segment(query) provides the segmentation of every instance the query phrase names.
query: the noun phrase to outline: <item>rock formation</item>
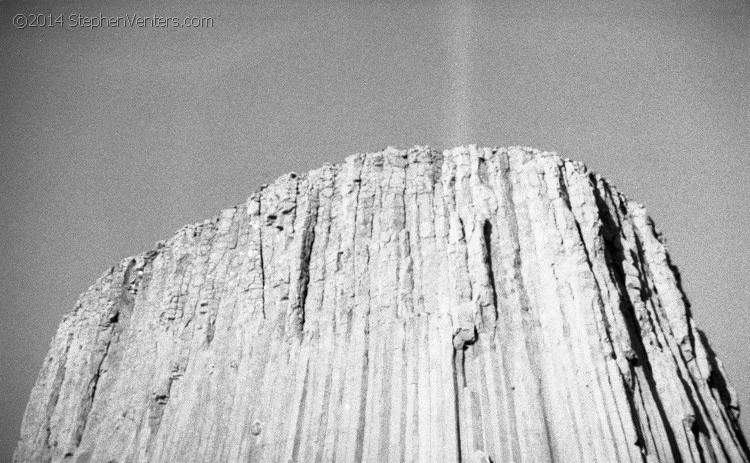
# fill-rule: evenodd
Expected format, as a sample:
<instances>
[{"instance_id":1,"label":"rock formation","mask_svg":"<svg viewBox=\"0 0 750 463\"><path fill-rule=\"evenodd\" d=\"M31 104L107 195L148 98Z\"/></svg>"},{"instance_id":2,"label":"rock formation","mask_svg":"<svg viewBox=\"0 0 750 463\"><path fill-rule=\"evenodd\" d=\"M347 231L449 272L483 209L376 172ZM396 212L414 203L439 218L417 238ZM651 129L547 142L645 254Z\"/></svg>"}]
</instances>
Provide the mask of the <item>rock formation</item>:
<instances>
[{"instance_id":1,"label":"rock formation","mask_svg":"<svg viewBox=\"0 0 750 463\"><path fill-rule=\"evenodd\" d=\"M748 462L748 448L738 424L738 404L717 358L693 323L677 272L643 207L630 201L582 164L528 148L486 149L472 146L440 152L421 147L350 156L342 165L327 165L306 175L287 174L251 196L245 204L221 212L217 218L184 228L154 250L120 262L89 288L59 327L28 404L15 457L16 462L391 462L402 461L451 462Z\"/></svg>"}]
</instances>

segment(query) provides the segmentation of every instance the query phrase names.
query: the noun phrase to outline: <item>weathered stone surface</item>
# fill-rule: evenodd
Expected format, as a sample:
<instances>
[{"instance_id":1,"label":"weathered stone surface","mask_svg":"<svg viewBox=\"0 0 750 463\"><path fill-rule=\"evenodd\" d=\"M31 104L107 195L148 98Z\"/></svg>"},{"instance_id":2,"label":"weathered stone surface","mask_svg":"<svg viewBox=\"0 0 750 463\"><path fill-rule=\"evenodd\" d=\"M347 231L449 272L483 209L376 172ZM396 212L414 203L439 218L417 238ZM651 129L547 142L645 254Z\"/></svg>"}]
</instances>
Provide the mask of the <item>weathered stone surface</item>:
<instances>
[{"instance_id":1,"label":"weathered stone surface","mask_svg":"<svg viewBox=\"0 0 750 463\"><path fill-rule=\"evenodd\" d=\"M676 272L648 214L580 164L526 148L482 149L471 146L441 153L422 147L351 156L340 166L329 165L302 176L288 174L214 219L184 228L153 251L121 262L86 291L58 329L27 407L15 461L117 462L322 461L539 462L748 461L748 449L737 423L738 405L718 360L694 324Z\"/></svg>"}]
</instances>

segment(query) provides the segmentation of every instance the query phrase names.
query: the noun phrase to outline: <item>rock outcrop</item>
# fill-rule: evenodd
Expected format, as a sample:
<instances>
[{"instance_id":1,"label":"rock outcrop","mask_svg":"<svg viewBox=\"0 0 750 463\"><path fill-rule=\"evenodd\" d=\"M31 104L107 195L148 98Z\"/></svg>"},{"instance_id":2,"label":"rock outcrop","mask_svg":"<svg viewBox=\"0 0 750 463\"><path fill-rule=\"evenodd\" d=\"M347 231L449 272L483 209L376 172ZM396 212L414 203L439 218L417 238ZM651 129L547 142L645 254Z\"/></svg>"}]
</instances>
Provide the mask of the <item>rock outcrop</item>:
<instances>
[{"instance_id":1,"label":"rock outcrop","mask_svg":"<svg viewBox=\"0 0 750 463\"><path fill-rule=\"evenodd\" d=\"M630 201L582 164L528 148L486 149L472 146L440 152L421 147L350 156L342 165L327 165L306 175L287 174L250 197L244 205L222 211L218 217L183 229L152 251L120 262L88 289L58 329L28 404L15 457L16 462L354 462L426 461L431 462L748 462L748 448L737 422L739 407L717 358L694 323L675 268L644 207Z\"/></svg>"}]
</instances>

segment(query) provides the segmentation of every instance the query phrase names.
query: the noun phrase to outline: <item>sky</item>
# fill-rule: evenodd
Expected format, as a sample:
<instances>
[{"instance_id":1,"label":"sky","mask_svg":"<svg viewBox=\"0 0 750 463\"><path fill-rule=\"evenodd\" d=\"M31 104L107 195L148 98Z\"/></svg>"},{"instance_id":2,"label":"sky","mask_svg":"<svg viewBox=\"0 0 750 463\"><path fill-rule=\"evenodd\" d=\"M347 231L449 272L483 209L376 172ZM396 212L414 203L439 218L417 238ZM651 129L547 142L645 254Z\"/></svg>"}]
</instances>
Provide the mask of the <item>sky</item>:
<instances>
[{"instance_id":1,"label":"sky","mask_svg":"<svg viewBox=\"0 0 750 463\"><path fill-rule=\"evenodd\" d=\"M694 317L723 361L745 411L741 423L750 430L750 240L748 236L750 183L750 4L743 0L681 1L566 1L522 2L478 1L241 2L68 0L27 2L0 0L0 331L0 461L8 461L19 434L22 413L52 337L63 315L72 310L78 295L121 258L146 251L185 225L211 217L222 209L239 203L260 186L289 171L303 172L354 153L420 144L442 149L470 143L486 146L529 145L584 162L636 201L644 203L664 235L692 305ZM212 27L125 27L127 18L152 16L211 18ZM115 27L79 27L85 17L126 18ZM14 27L35 14L61 20L52 27Z\"/></svg>"}]
</instances>

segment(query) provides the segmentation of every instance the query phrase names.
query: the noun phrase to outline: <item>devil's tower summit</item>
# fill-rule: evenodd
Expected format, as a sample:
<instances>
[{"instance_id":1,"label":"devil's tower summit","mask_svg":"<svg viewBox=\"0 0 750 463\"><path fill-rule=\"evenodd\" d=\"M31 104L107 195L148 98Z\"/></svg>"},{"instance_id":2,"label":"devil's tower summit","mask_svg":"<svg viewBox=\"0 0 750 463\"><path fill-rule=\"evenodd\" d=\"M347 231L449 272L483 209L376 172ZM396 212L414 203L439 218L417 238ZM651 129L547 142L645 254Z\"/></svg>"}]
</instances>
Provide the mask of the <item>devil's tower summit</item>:
<instances>
[{"instance_id":1,"label":"devil's tower summit","mask_svg":"<svg viewBox=\"0 0 750 463\"><path fill-rule=\"evenodd\" d=\"M748 449L737 423L738 405L717 358L693 322L674 267L647 213L581 164L527 148L487 149L472 146L439 152L423 147L356 155L304 175L288 174L252 195L244 205L222 211L216 218L184 228L150 252L121 261L87 290L59 328L32 393L15 456L17 462L541 462L748 462Z\"/></svg>"}]
</instances>

